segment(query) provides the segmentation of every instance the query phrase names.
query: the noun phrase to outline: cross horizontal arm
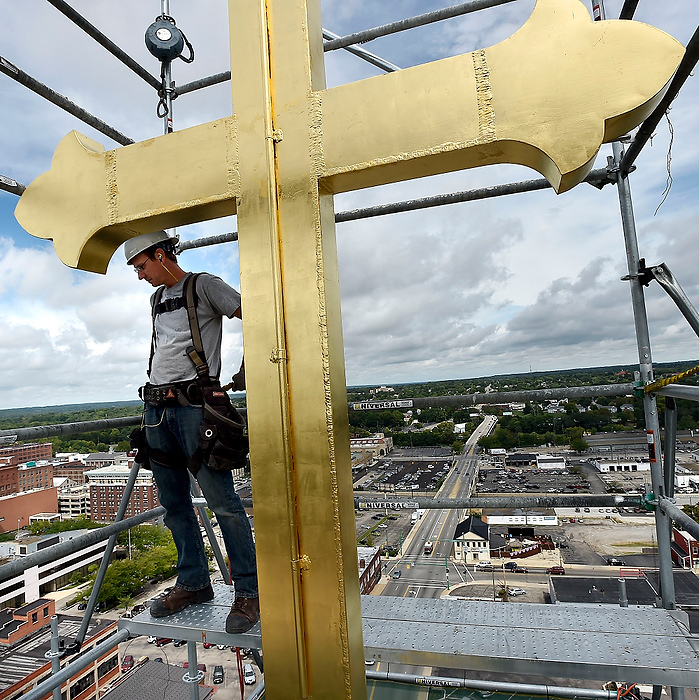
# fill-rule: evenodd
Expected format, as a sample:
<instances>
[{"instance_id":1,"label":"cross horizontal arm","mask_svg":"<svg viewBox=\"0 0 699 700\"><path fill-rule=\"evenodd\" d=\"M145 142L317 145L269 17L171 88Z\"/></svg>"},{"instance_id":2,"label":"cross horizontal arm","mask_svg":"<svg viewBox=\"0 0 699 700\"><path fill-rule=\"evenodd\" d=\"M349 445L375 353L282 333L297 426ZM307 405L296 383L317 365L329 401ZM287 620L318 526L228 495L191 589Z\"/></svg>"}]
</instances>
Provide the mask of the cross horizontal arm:
<instances>
[{"instance_id":1,"label":"cross horizontal arm","mask_svg":"<svg viewBox=\"0 0 699 700\"><path fill-rule=\"evenodd\" d=\"M593 22L584 6L575 0L539 0L528 22L510 38L492 47L329 89L319 93L322 112L322 183L325 190L336 193L489 164L516 163L533 168L546 177L558 193L570 189L588 174L601 144L616 139L643 121L658 104L685 50L677 41L657 29L635 22Z\"/></svg>"},{"instance_id":2,"label":"cross horizontal arm","mask_svg":"<svg viewBox=\"0 0 699 700\"><path fill-rule=\"evenodd\" d=\"M55 152L51 170L38 177L20 199L14 214L24 229L39 237L52 239L58 256L67 265L89 271L105 273L110 258L119 245L133 236L157 230L235 214L240 188L235 117L229 117L106 152L100 144L74 131L63 138Z\"/></svg>"}]
</instances>

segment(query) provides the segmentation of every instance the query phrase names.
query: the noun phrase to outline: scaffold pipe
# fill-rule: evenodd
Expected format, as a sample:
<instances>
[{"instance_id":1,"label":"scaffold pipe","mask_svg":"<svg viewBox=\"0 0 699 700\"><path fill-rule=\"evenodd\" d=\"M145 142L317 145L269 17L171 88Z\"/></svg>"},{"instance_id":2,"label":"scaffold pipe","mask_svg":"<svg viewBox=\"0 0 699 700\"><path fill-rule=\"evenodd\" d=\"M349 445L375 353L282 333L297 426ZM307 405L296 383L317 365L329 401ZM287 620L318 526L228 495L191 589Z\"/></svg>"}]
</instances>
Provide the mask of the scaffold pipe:
<instances>
[{"instance_id":1,"label":"scaffold pipe","mask_svg":"<svg viewBox=\"0 0 699 700\"><path fill-rule=\"evenodd\" d=\"M576 688L508 682L465 679L451 677L423 676L387 671L380 671L367 669L366 678L372 680L385 680L406 683L424 687L447 688L465 688L489 691L500 693L544 696L545 698L554 697L616 700L617 691L611 691L583 688Z\"/></svg>"},{"instance_id":2,"label":"scaffold pipe","mask_svg":"<svg viewBox=\"0 0 699 700\"><path fill-rule=\"evenodd\" d=\"M21 196L26 189L26 185L22 184L11 178L7 177L3 175L0 175L0 190L2 190Z\"/></svg>"},{"instance_id":3,"label":"scaffold pipe","mask_svg":"<svg viewBox=\"0 0 699 700\"><path fill-rule=\"evenodd\" d=\"M361 47L349 45L343 48L348 52L378 67L387 72L394 72L402 69L391 62L389 62ZM341 39L340 35L325 29L322 30L324 39L332 40Z\"/></svg>"},{"instance_id":4,"label":"scaffold pipe","mask_svg":"<svg viewBox=\"0 0 699 700\"><path fill-rule=\"evenodd\" d=\"M154 519L165 513L165 508L161 506L117 522L113 523L102 528L95 529L82 535L28 555L0 566L0 581L4 581L23 572L29 568L42 565L81 550L93 544L107 540L113 535L129 529L144 522Z\"/></svg>"},{"instance_id":5,"label":"scaffold pipe","mask_svg":"<svg viewBox=\"0 0 699 700\"><path fill-rule=\"evenodd\" d=\"M32 77L4 58L0 55L0 72L16 81L65 111L69 113L121 145L128 145L134 143L133 139L129 138L100 119L91 114L59 93Z\"/></svg>"},{"instance_id":6,"label":"scaffold pipe","mask_svg":"<svg viewBox=\"0 0 699 700\"><path fill-rule=\"evenodd\" d=\"M40 700L48 695L54 688L59 687L65 682L71 679L77 672L93 663L122 642L127 640L130 636L128 630L123 629L117 631L112 635L89 651L82 653L59 671L55 673L22 696L23 700Z\"/></svg>"},{"instance_id":7,"label":"scaffold pipe","mask_svg":"<svg viewBox=\"0 0 699 700\"><path fill-rule=\"evenodd\" d=\"M694 538L699 540L699 524L688 515L680 508L678 507L673 499L664 498L660 498L657 502L658 507L670 518L693 536Z\"/></svg>"},{"instance_id":8,"label":"scaffold pipe","mask_svg":"<svg viewBox=\"0 0 699 700\"><path fill-rule=\"evenodd\" d=\"M131 57L67 3L63 0L48 0L49 3L86 33L104 48L156 90L160 90L161 87L160 80L151 74Z\"/></svg>"},{"instance_id":9,"label":"scaffold pipe","mask_svg":"<svg viewBox=\"0 0 699 700\"><path fill-rule=\"evenodd\" d=\"M238 240L238 231L226 233L185 241L180 241L177 247L178 252L181 252L185 250L214 245L229 242L233 242Z\"/></svg>"},{"instance_id":10,"label":"scaffold pipe","mask_svg":"<svg viewBox=\"0 0 699 700\"><path fill-rule=\"evenodd\" d=\"M637 7L639 3L639 0L625 0L625 1L619 16L619 19L624 20L629 20L633 19L634 14Z\"/></svg>"},{"instance_id":11,"label":"scaffold pipe","mask_svg":"<svg viewBox=\"0 0 699 700\"><path fill-rule=\"evenodd\" d=\"M504 4L514 0L471 0L471 1L434 11L348 35L324 43L324 51L332 51L355 44L361 44L380 37L454 17Z\"/></svg>"},{"instance_id":12,"label":"scaffold pipe","mask_svg":"<svg viewBox=\"0 0 699 700\"><path fill-rule=\"evenodd\" d=\"M551 189L550 183L544 178L492 186L477 189L410 200L339 212L335 216L335 222L339 223L379 216L452 204L479 200L501 196L547 189ZM596 186L610 182L607 170L603 168L591 171L583 181Z\"/></svg>"},{"instance_id":13,"label":"scaffold pipe","mask_svg":"<svg viewBox=\"0 0 699 700\"><path fill-rule=\"evenodd\" d=\"M628 175L632 166L643 147L653 134L659 122L668 109L687 79L691 74L699 58L699 28L696 29L687 46L684 55L667 91L655 109L640 127L634 139L629 146L619 164L620 175L624 178Z\"/></svg>"},{"instance_id":14,"label":"scaffold pipe","mask_svg":"<svg viewBox=\"0 0 699 700\"><path fill-rule=\"evenodd\" d=\"M69 423L0 430L0 443L11 442L13 438L20 440L29 440L48 437L105 430L116 428L139 425L142 419L141 415Z\"/></svg>"}]
</instances>

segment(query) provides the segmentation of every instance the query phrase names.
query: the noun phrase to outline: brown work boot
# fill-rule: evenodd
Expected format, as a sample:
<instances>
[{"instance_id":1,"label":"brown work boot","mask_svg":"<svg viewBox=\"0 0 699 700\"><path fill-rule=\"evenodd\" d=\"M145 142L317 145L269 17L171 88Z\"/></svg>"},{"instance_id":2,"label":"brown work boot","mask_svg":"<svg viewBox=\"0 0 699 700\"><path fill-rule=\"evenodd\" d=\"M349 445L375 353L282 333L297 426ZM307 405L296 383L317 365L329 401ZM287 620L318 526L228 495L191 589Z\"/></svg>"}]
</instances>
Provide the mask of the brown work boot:
<instances>
[{"instance_id":1,"label":"brown work boot","mask_svg":"<svg viewBox=\"0 0 699 700\"><path fill-rule=\"evenodd\" d=\"M179 587L175 586L165 595L155 600L150 607L150 615L157 618L168 616L181 611L191 604L207 602L214 598L214 592L210 583L205 588L194 591L189 591Z\"/></svg>"},{"instance_id":2,"label":"brown work boot","mask_svg":"<svg viewBox=\"0 0 699 700\"><path fill-rule=\"evenodd\" d=\"M242 597L238 597L235 601L227 618L226 623L226 633L244 633L254 626L259 619L259 597L254 597L248 598Z\"/></svg>"}]
</instances>

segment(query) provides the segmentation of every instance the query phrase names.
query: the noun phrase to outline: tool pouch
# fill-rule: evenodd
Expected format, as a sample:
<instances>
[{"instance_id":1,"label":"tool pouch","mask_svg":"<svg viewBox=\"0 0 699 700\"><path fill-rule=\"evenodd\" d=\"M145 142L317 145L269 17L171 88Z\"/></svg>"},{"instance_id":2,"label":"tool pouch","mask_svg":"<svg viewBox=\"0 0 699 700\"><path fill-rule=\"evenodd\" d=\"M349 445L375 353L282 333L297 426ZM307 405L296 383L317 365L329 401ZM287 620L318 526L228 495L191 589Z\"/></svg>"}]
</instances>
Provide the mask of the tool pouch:
<instances>
[{"instance_id":1,"label":"tool pouch","mask_svg":"<svg viewBox=\"0 0 699 700\"><path fill-rule=\"evenodd\" d=\"M199 457L212 469L218 471L228 471L242 468L246 465L246 460L249 449L245 423L242 417L231 403L227 392L218 386L203 386L202 390L203 398L203 418L200 430L199 443Z\"/></svg>"},{"instance_id":2,"label":"tool pouch","mask_svg":"<svg viewBox=\"0 0 699 700\"><path fill-rule=\"evenodd\" d=\"M133 430L130 435L130 446L132 450L136 450L136 454L134 458L134 462L147 467L148 465L148 455L149 451L148 446L145 427L138 427Z\"/></svg>"}]
</instances>

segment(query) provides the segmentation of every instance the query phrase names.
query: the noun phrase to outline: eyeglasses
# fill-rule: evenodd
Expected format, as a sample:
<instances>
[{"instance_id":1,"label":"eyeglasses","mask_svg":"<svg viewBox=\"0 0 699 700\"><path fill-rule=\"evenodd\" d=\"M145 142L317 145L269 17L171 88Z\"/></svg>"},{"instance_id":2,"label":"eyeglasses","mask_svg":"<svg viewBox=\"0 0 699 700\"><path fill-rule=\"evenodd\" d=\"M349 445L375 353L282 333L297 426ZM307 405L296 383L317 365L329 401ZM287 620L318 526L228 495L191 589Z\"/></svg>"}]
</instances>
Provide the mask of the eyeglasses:
<instances>
[{"instance_id":1,"label":"eyeglasses","mask_svg":"<svg viewBox=\"0 0 699 700\"><path fill-rule=\"evenodd\" d=\"M137 274L144 270L145 267L150 260L150 258L146 258L146 260L140 265L134 265L133 268L134 270Z\"/></svg>"}]
</instances>

